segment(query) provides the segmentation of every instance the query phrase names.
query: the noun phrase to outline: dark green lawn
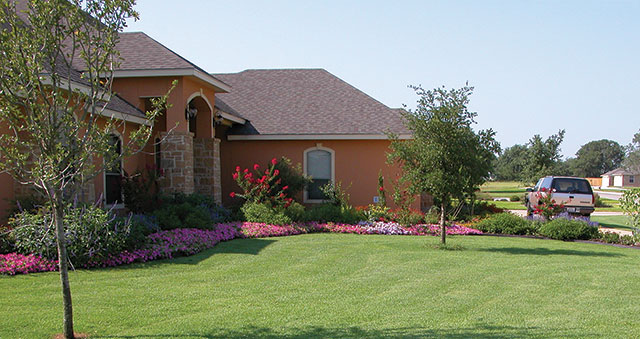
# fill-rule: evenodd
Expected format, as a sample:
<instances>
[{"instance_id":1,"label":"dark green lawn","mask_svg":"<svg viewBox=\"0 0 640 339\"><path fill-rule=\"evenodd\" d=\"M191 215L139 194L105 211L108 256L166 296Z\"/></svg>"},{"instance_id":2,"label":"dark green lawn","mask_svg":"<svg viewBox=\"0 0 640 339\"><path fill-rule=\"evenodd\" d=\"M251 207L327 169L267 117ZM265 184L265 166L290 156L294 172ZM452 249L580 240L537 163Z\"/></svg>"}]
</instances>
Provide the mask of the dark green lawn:
<instances>
[{"instance_id":1,"label":"dark green lawn","mask_svg":"<svg viewBox=\"0 0 640 339\"><path fill-rule=\"evenodd\" d=\"M438 238L428 237L314 234L269 239L233 240L196 256L118 268L75 272L71 275L77 331L90 333L95 338L227 338L262 337L289 338L330 337L442 337L458 338L599 337L634 337L640 333L640 267L640 250L599 245L545 240L499 237L449 237L450 241L463 249L450 251L434 249ZM57 272L0 278L0 338L46 338L60 330L61 314Z\"/></svg>"},{"instance_id":2,"label":"dark green lawn","mask_svg":"<svg viewBox=\"0 0 640 339\"><path fill-rule=\"evenodd\" d=\"M614 216L592 216L590 219L593 221L598 222L601 226L610 228L614 228L628 231L632 231L635 229L631 225L631 221L629 216L623 215L616 215Z\"/></svg>"}]
</instances>

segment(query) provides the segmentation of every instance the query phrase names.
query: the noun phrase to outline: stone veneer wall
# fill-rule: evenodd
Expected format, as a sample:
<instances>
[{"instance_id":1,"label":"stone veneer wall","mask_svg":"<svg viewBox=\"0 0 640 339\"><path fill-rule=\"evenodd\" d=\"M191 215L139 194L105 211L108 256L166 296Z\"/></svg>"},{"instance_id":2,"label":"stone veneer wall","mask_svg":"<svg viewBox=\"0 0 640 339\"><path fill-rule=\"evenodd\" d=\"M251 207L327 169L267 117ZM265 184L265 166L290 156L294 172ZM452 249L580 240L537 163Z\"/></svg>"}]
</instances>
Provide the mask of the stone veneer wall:
<instances>
[{"instance_id":1,"label":"stone veneer wall","mask_svg":"<svg viewBox=\"0 0 640 339\"><path fill-rule=\"evenodd\" d=\"M161 165L164 172L164 178L159 182L162 191L167 193L174 192L179 192L187 194L194 193L194 150L193 133L189 132L179 132L173 131L169 133L161 133Z\"/></svg>"},{"instance_id":2,"label":"stone veneer wall","mask_svg":"<svg viewBox=\"0 0 640 339\"><path fill-rule=\"evenodd\" d=\"M194 170L195 192L207 195L212 195L216 203L221 204L222 196L221 197L220 166L220 154L219 150L220 144L220 139L204 138L195 138L193 146L194 150Z\"/></svg>"},{"instance_id":3,"label":"stone veneer wall","mask_svg":"<svg viewBox=\"0 0 640 339\"><path fill-rule=\"evenodd\" d=\"M214 189L213 193L215 202L220 205L222 204L222 199L221 176L221 167L220 150L220 146L221 140L215 137L214 142L214 169L213 173L214 177Z\"/></svg>"}]
</instances>

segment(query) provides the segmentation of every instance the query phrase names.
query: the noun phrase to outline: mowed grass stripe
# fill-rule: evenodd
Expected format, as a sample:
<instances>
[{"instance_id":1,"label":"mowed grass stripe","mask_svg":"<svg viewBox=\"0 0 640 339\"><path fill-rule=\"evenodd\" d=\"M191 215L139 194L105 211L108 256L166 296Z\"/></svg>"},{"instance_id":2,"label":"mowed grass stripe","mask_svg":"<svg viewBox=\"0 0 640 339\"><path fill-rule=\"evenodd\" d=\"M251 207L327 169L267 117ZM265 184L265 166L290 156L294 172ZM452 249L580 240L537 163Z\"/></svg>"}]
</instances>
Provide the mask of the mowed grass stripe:
<instances>
[{"instance_id":1,"label":"mowed grass stripe","mask_svg":"<svg viewBox=\"0 0 640 339\"><path fill-rule=\"evenodd\" d=\"M391 336L422 337L452 336L457 337L588 337L592 336L623 337L640 332L640 325L635 320L640 307L637 291L640 286L640 272L637 268L640 251L601 245L533 239L490 237L449 237L449 241L462 249L445 251L434 248L439 239L433 237L344 235L340 234L313 234L278 238L232 240L195 256L108 269L73 272L71 278L77 331L90 333L99 338L116 338L126 336L210 338L259 337L379 337ZM60 331L61 311L57 272L0 278L0 305L7 315L0 318L0 338L45 338Z\"/></svg>"}]
</instances>

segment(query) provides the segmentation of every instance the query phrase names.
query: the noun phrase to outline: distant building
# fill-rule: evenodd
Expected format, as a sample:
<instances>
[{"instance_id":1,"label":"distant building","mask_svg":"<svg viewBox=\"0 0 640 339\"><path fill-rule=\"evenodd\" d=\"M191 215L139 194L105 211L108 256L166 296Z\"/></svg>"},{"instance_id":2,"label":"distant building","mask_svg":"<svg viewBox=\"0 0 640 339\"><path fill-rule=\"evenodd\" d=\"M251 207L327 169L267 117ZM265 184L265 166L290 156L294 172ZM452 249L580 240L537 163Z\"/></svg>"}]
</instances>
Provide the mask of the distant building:
<instances>
[{"instance_id":1,"label":"distant building","mask_svg":"<svg viewBox=\"0 0 640 339\"><path fill-rule=\"evenodd\" d=\"M640 174L630 172L622 168L618 168L601 175L602 179L602 188L613 187L640 187Z\"/></svg>"}]
</instances>

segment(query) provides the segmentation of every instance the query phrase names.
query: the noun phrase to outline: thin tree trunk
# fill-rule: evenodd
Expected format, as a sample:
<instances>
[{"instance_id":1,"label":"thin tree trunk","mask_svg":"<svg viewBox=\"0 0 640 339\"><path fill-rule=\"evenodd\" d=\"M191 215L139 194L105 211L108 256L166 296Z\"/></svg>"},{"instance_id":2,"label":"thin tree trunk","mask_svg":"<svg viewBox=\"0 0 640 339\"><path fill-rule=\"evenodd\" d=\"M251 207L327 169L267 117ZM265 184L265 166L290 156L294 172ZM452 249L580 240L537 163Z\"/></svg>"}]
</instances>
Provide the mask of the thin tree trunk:
<instances>
[{"instance_id":1,"label":"thin tree trunk","mask_svg":"<svg viewBox=\"0 0 640 339\"><path fill-rule=\"evenodd\" d=\"M54 199L54 219L56 230L56 236L58 255L60 276L62 288L64 313L63 314L63 334L65 339L74 339L72 302L68 271L68 259L65 240L66 240L63 219L63 212L64 206L62 197L60 192L56 192Z\"/></svg>"},{"instance_id":2,"label":"thin tree trunk","mask_svg":"<svg viewBox=\"0 0 640 339\"><path fill-rule=\"evenodd\" d=\"M443 201L441 204L441 209L440 214L441 212L440 218L441 238L441 242L443 245L446 244L446 236L445 217L445 205Z\"/></svg>"}]
</instances>

